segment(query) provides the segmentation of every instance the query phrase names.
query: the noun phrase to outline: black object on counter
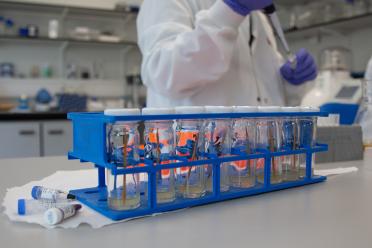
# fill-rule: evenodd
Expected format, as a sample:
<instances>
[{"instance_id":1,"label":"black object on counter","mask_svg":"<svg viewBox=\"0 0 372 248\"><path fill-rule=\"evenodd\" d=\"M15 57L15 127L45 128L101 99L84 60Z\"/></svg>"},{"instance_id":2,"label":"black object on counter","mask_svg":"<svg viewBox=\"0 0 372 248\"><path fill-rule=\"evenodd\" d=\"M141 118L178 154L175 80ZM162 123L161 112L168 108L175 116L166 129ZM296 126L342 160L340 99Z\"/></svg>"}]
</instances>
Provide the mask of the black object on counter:
<instances>
[{"instance_id":1,"label":"black object on counter","mask_svg":"<svg viewBox=\"0 0 372 248\"><path fill-rule=\"evenodd\" d=\"M67 120L67 113L60 112L56 112L36 113L7 113L5 112L1 113L0 111L0 121L27 121L48 120Z\"/></svg>"}]
</instances>

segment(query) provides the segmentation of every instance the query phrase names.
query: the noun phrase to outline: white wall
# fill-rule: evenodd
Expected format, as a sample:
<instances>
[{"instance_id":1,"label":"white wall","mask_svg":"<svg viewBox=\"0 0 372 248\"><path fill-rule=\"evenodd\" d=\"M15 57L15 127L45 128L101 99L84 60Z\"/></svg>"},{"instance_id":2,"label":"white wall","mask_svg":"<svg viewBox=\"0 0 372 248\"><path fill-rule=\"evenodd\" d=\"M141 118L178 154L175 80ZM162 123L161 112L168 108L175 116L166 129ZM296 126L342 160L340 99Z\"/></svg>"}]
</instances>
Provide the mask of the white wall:
<instances>
[{"instance_id":1,"label":"white wall","mask_svg":"<svg viewBox=\"0 0 372 248\"><path fill-rule=\"evenodd\" d=\"M329 47L336 46L341 46L350 49L352 52L352 57L351 66L353 71L361 72L365 70L368 62L372 55L372 28L359 29L356 27L357 31L350 33L344 35L346 36L322 36L319 40L317 36L310 39L291 39L289 35L289 41L294 49L305 48L312 52L317 59L319 65L320 56L322 49Z\"/></svg>"}]
</instances>

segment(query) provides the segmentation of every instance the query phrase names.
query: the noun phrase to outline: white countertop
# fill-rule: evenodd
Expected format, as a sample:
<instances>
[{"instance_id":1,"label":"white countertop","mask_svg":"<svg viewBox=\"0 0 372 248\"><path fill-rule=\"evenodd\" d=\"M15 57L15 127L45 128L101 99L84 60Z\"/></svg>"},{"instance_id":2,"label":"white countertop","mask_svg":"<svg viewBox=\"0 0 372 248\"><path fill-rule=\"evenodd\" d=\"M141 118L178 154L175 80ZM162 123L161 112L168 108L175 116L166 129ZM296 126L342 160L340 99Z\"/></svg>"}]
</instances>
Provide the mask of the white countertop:
<instances>
[{"instance_id":1,"label":"white countertop","mask_svg":"<svg viewBox=\"0 0 372 248\"><path fill-rule=\"evenodd\" d=\"M144 218L110 226L96 230L84 225L77 229L65 230L60 229L50 230L34 225L10 222L3 213L0 218L0 247L104 247L108 248L115 247L174 247L178 248L231 247L273 247L278 248L335 247L339 248L362 247L371 247L372 241L372 151L369 151L364 161L360 161L318 165L317 168L349 167L354 166L359 168L359 172L330 177L327 182L318 184L208 205L148 218ZM92 168L92 166L74 161L68 161L65 157L47 158L0 160L0 198L3 199L7 188L23 185L33 180L38 180L53 173L57 170L67 170L87 168Z\"/></svg>"}]
</instances>

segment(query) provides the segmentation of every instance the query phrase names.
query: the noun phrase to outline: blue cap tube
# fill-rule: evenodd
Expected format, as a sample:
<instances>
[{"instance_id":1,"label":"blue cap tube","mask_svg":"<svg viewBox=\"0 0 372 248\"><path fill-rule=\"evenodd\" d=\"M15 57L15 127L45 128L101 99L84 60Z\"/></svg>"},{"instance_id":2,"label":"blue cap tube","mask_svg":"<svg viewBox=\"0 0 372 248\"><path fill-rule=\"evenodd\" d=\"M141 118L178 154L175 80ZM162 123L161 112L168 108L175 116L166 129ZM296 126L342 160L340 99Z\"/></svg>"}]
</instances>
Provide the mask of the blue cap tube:
<instances>
[{"instance_id":1,"label":"blue cap tube","mask_svg":"<svg viewBox=\"0 0 372 248\"><path fill-rule=\"evenodd\" d=\"M33 199L38 199L39 197L38 193L39 191L40 186L35 186L32 188L31 195Z\"/></svg>"},{"instance_id":2,"label":"blue cap tube","mask_svg":"<svg viewBox=\"0 0 372 248\"><path fill-rule=\"evenodd\" d=\"M21 215L25 215L26 213L26 204L25 199L19 199L18 202L18 214Z\"/></svg>"}]
</instances>

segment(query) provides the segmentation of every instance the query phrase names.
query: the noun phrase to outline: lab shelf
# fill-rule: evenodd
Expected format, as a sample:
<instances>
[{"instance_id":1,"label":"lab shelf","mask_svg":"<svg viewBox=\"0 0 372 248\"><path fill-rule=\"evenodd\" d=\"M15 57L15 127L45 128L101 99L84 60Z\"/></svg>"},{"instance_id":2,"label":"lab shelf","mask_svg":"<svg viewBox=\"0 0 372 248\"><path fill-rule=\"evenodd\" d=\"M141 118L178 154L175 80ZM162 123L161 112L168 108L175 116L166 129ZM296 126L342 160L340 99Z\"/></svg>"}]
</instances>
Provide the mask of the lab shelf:
<instances>
[{"instance_id":1,"label":"lab shelf","mask_svg":"<svg viewBox=\"0 0 372 248\"><path fill-rule=\"evenodd\" d=\"M58 14L67 13L71 15L86 15L93 16L121 18L126 15L131 15L136 16L136 10L130 11L125 11L113 9L95 8L71 6L52 4L32 3L19 2L13 1L0 1L0 9L32 12L39 13L51 13Z\"/></svg>"},{"instance_id":2,"label":"lab shelf","mask_svg":"<svg viewBox=\"0 0 372 248\"><path fill-rule=\"evenodd\" d=\"M354 16L352 17L342 18L334 20L327 22L316 24L300 28L292 29L285 30L285 32L289 38L294 38L313 37L323 33L325 34L330 33L326 30L333 30L342 33L346 33L351 32L364 27L370 27L372 24L372 13L366 13L366 14Z\"/></svg>"},{"instance_id":3,"label":"lab shelf","mask_svg":"<svg viewBox=\"0 0 372 248\"><path fill-rule=\"evenodd\" d=\"M328 145L318 144L313 147L301 147L295 150L282 150L275 152L263 149L256 149L254 153L250 154L232 151L230 155L222 157L217 157L208 153L200 155L199 161L188 161L186 157L175 156L169 159L177 162L161 165L155 165L152 160L147 160L142 157L140 162L141 166L137 166L130 168L119 168L108 160L106 144L106 125L121 121L173 120L188 119L213 119L227 118L232 119L246 117L250 118L296 116L308 117L327 116L327 113L317 112L299 112L283 113L246 113L210 114L164 115L142 116L106 116L101 113L69 113L68 118L72 120L74 136L73 149L69 154L69 159L78 159L82 162L93 162L98 170L98 186L90 188L71 190L70 193L76 196L79 201L112 220L119 220L144 216L153 214L202 205L254 195L312 184L325 181L326 177L313 175L312 168L313 153L328 151ZM178 197L175 201L164 204L157 203L156 184L156 176L158 171L189 166L204 166L211 165L213 169L212 178L212 191L197 199L183 199ZM141 183L141 207L134 210L120 211L109 209L107 200L106 173L114 175L122 175L138 173L146 173L148 180ZM263 162L264 178L263 182L258 184L254 187L245 189L231 188L226 192L220 192L220 167L221 163L247 160L259 160ZM293 181L276 184L271 184L271 162L274 158L301 154L305 156L306 164L306 170L303 178Z\"/></svg>"},{"instance_id":4,"label":"lab shelf","mask_svg":"<svg viewBox=\"0 0 372 248\"><path fill-rule=\"evenodd\" d=\"M76 44L89 45L95 45L116 46L137 46L137 43L134 41L130 41L122 40L119 42L110 42L95 40L81 40L70 38L59 38L53 39L46 37L37 37L33 38L16 36L8 36L0 35L0 42L12 42L16 41L23 42L27 42L48 43L58 44L63 43Z\"/></svg>"}]
</instances>

